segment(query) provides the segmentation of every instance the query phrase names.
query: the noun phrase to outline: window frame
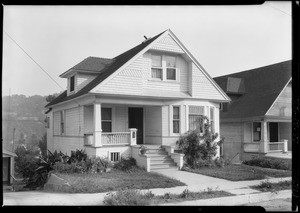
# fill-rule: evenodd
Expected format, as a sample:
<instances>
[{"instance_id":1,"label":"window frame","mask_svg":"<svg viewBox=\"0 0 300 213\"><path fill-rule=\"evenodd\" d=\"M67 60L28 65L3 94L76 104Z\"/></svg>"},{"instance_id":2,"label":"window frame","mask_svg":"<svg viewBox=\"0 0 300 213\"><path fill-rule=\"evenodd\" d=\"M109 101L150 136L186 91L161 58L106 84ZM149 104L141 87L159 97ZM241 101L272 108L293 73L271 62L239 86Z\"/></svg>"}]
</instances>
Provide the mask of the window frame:
<instances>
[{"instance_id":1,"label":"window frame","mask_svg":"<svg viewBox=\"0 0 300 213\"><path fill-rule=\"evenodd\" d=\"M180 134L180 130L181 124L180 119L181 121L181 115L180 110L181 112L180 108L181 110L180 106L175 105L171 108L173 108L172 113L172 133L175 134ZM174 119L174 108L178 108L178 118ZM178 132L174 132L174 121L178 122Z\"/></svg>"},{"instance_id":2,"label":"window frame","mask_svg":"<svg viewBox=\"0 0 300 213\"><path fill-rule=\"evenodd\" d=\"M60 113L60 135L65 135L65 110L61 110Z\"/></svg>"},{"instance_id":3,"label":"window frame","mask_svg":"<svg viewBox=\"0 0 300 213\"><path fill-rule=\"evenodd\" d=\"M188 115L188 128L189 132L191 129L192 131L195 130L197 129L193 129L193 130L190 128L190 118L191 116L195 116L195 117L197 116L202 117L200 116L205 116L205 106L197 105L189 105L188 108L189 106ZM201 112L202 110L202 114L198 113L191 113L190 107L200 107L202 108ZM205 123L203 118L202 122L203 120L201 127L199 124L199 131L200 133L204 133L204 127Z\"/></svg>"},{"instance_id":4,"label":"window frame","mask_svg":"<svg viewBox=\"0 0 300 213\"><path fill-rule=\"evenodd\" d=\"M179 83L179 68L176 67L177 57L177 56L169 54L155 54L151 53L151 65L150 80L155 81L161 81L168 82ZM160 56L161 58L161 67L157 66L153 66L152 62L153 60L153 56ZM161 70L161 78L156 78L152 77L152 75L153 69L157 69ZM174 67L170 66L167 66L167 57L174 58ZM174 75L175 79L172 79L168 78L168 70L172 70L170 69L174 70L175 74Z\"/></svg>"},{"instance_id":5,"label":"window frame","mask_svg":"<svg viewBox=\"0 0 300 213\"><path fill-rule=\"evenodd\" d=\"M117 162L121 160L121 152L109 152L109 160L112 162Z\"/></svg>"},{"instance_id":6,"label":"window frame","mask_svg":"<svg viewBox=\"0 0 300 213\"><path fill-rule=\"evenodd\" d=\"M75 90L75 75L74 75L70 77L70 92L76 91Z\"/></svg>"},{"instance_id":7,"label":"window frame","mask_svg":"<svg viewBox=\"0 0 300 213\"><path fill-rule=\"evenodd\" d=\"M215 131L215 107L211 106L209 108L209 115L210 129L214 134ZM212 115L213 113L213 117Z\"/></svg>"},{"instance_id":8,"label":"window frame","mask_svg":"<svg viewBox=\"0 0 300 213\"><path fill-rule=\"evenodd\" d=\"M262 138L262 129L261 122L255 122L256 121L252 122L252 142L260 142ZM260 127L256 127L256 128L260 128L260 129L259 131L255 131L255 125L253 124L256 124L254 123L259 124ZM258 133L259 140L255 140L255 136L256 134L254 133Z\"/></svg>"},{"instance_id":9,"label":"window frame","mask_svg":"<svg viewBox=\"0 0 300 213\"><path fill-rule=\"evenodd\" d=\"M152 80L161 80L162 82L163 78L163 56L161 55L155 54L151 54L151 76L150 76ZM153 63L153 59L154 57L152 56L156 56L160 57L160 62L161 66L154 66ZM160 70L161 72L161 78L154 78L152 74L152 73L154 69L156 70Z\"/></svg>"},{"instance_id":10,"label":"window frame","mask_svg":"<svg viewBox=\"0 0 300 213\"><path fill-rule=\"evenodd\" d=\"M102 114L101 115L101 126L102 132L106 132L108 131L103 131L103 122L110 122L110 127L111 131L110 132L114 131L113 130L113 108L111 107L102 107L101 110L101 114L104 108L105 109L110 109L111 117L110 115L111 119L112 120L104 120Z\"/></svg>"}]
</instances>

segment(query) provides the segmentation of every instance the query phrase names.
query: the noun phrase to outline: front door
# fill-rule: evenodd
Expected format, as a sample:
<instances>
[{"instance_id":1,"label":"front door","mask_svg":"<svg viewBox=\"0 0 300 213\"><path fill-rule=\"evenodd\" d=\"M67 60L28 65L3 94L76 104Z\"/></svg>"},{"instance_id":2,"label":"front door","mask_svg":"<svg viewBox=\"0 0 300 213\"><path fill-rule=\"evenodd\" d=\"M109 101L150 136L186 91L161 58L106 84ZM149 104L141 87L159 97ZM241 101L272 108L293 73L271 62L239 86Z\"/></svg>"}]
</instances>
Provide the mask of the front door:
<instances>
[{"instance_id":1,"label":"front door","mask_svg":"<svg viewBox=\"0 0 300 213\"><path fill-rule=\"evenodd\" d=\"M128 120L129 128L136 128L137 130L137 144L143 144L143 108L129 107L128 110Z\"/></svg>"},{"instance_id":2,"label":"front door","mask_svg":"<svg viewBox=\"0 0 300 213\"><path fill-rule=\"evenodd\" d=\"M270 122L269 125L270 138L270 142L279 142L278 133L278 123L274 122Z\"/></svg>"},{"instance_id":3,"label":"front door","mask_svg":"<svg viewBox=\"0 0 300 213\"><path fill-rule=\"evenodd\" d=\"M10 180L9 182L10 178L10 158L8 157L4 157L2 158L3 162L3 183L5 184L9 184Z\"/></svg>"}]
</instances>

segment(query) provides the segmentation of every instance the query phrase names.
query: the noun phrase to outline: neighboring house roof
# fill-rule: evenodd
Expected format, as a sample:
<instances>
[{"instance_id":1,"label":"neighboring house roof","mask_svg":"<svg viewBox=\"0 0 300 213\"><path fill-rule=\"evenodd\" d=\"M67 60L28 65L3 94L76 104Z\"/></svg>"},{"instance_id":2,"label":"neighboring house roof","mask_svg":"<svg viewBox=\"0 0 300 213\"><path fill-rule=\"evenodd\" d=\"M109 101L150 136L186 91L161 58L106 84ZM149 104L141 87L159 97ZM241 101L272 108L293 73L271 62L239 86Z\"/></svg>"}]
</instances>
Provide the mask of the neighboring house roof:
<instances>
[{"instance_id":1,"label":"neighboring house roof","mask_svg":"<svg viewBox=\"0 0 300 213\"><path fill-rule=\"evenodd\" d=\"M233 101L229 103L226 111L221 111L220 116L221 119L241 118L245 118L257 116L264 116L270 108L276 99L287 84L291 79L291 60L246 71L235 73L214 78L214 79L224 91L228 93ZM235 84L228 86L229 82L233 82ZM238 82L243 82L239 88ZM238 81L238 79L242 79L244 81ZM229 77L231 81L228 80ZM234 90L233 92L229 90ZM235 79L234 81L231 79Z\"/></svg>"},{"instance_id":2,"label":"neighboring house roof","mask_svg":"<svg viewBox=\"0 0 300 213\"><path fill-rule=\"evenodd\" d=\"M45 106L46 107L65 101L78 97L87 93L96 86L100 83L117 70L128 61L137 54L143 49L151 43L162 34L165 32L165 31L147 40L133 48L119 55L112 59L114 61L108 65L110 66L105 66L101 71L99 75L93 80L79 91L77 93L67 96L67 90L62 93L56 98ZM89 63L86 63L83 61L77 65L82 69L94 67L96 63L97 58L92 57L89 59ZM88 67L84 67L87 66L88 65Z\"/></svg>"},{"instance_id":3,"label":"neighboring house roof","mask_svg":"<svg viewBox=\"0 0 300 213\"><path fill-rule=\"evenodd\" d=\"M7 150L3 148L2 154L3 153L5 155L16 157L18 156L13 152Z\"/></svg>"}]
</instances>

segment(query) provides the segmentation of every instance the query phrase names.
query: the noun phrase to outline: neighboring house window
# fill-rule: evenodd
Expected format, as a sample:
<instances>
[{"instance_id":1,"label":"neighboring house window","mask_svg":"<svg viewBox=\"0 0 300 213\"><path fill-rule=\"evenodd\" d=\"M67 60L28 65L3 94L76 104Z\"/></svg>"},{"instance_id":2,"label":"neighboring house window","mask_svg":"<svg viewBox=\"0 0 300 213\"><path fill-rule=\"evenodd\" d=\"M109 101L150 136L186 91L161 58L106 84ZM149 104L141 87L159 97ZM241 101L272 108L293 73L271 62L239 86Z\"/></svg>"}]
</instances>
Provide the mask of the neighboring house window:
<instances>
[{"instance_id":1,"label":"neighboring house window","mask_svg":"<svg viewBox=\"0 0 300 213\"><path fill-rule=\"evenodd\" d=\"M110 160L114 162L116 162L120 160L120 152L111 152L110 155Z\"/></svg>"},{"instance_id":2,"label":"neighboring house window","mask_svg":"<svg viewBox=\"0 0 300 213\"><path fill-rule=\"evenodd\" d=\"M173 106L173 133L179 133L180 123L180 108L177 106Z\"/></svg>"},{"instance_id":3,"label":"neighboring house window","mask_svg":"<svg viewBox=\"0 0 300 213\"><path fill-rule=\"evenodd\" d=\"M65 111L63 110L61 111L60 112L60 131L61 135L65 133Z\"/></svg>"},{"instance_id":4,"label":"neighboring house window","mask_svg":"<svg viewBox=\"0 0 300 213\"><path fill-rule=\"evenodd\" d=\"M214 111L214 107L210 107L210 127L212 132L215 132L215 118Z\"/></svg>"},{"instance_id":5,"label":"neighboring house window","mask_svg":"<svg viewBox=\"0 0 300 213\"><path fill-rule=\"evenodd\" d=\"M101 110L102 126L102 132L112 132L112 108L102 108Z\"/></svg>"},{"instance_id":6,"label":"neighboring house window","mask_svg":"<svg viewBox=\"0 0 300 213\"><path fill-rule=\"evenodd\" d=\"M203 117L204 113L204 106L189 106L189 130L197 130L201 132L202 134L204 131L204 121Z\"/></svg>"},{"instance_id":7,"label":"neighboring house window","mask_svg":"<svg viewBox=\"0 0 300 213\"><path fill-rule=\"evenodd\" d=\"M72 76L70 79L70 91L74 91L75 80L75 76Z\"/></svg>"},{"instance_id":8,"label":"neighboring house window","mask_svg":"<svg viewBox=\"0 0 300 213\"><path fill-rule=\"evenodd\" d=\"M162 68L162 57L157 55L152 55L152 60L151 77L154 79L160 79L162 80L163 69Z\"/></svg>"},{"instance_id":9,"label":"neighboring house window","mask_svg":"<svg viewBox=\"0 0 300 213\"><path fill-rule=\"evenodd\" d=\"M253 122L253 141L257 142L261 140L261 123L259 122Z\"/></svg>"},{"instance_id":10,"label":"neighboring house window","mask_svg":"<svg viewBox=\"0 0 300 213\"><path fill-rule=\"evenodd\" d=\"M166 59L166 69L167 75L166 79L169 80L176 80L176 58L172 56L167 56L165 57Z\"/></svg>"}]
</instances>

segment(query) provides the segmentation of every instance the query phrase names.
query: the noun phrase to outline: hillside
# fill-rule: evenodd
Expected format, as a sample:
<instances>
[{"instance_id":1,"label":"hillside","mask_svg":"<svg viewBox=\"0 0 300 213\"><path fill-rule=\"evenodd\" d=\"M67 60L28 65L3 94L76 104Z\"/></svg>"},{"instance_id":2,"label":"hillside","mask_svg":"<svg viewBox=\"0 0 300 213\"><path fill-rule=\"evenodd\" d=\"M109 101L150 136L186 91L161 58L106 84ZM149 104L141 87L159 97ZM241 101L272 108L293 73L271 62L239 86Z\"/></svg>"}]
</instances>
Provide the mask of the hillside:
<instances>
[{"instance_id":1,"label":"hillside","mask_svg":"<svg viewBox=\"0 0 300 213\"><path fill-rule=\"evenodd\" d=\"M48 96L42 96L38 95L30 96L26 97L25 95L14 95L10 96L2 96L2 132L3 146L10 150L12 144L14 128L15 128L15 132L14 136L15 146L22 141L26 143L32 143L42 138L42 137L46 132L44 119L45 120L46 115L44 106L47 104L46 97Z\"/></svg>"}]
</instances>

